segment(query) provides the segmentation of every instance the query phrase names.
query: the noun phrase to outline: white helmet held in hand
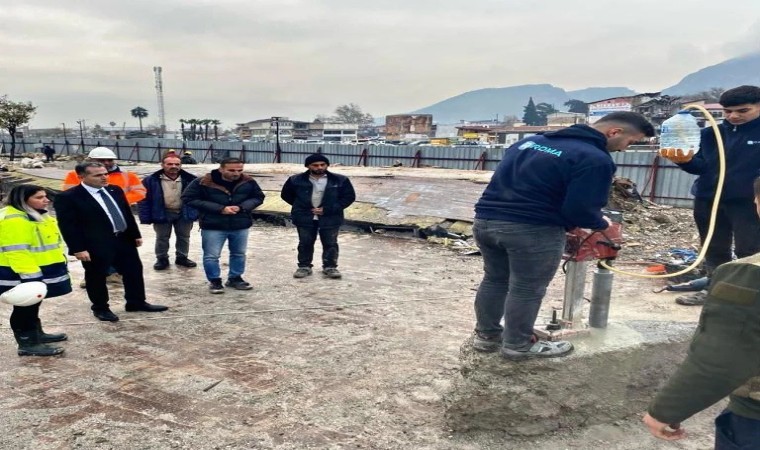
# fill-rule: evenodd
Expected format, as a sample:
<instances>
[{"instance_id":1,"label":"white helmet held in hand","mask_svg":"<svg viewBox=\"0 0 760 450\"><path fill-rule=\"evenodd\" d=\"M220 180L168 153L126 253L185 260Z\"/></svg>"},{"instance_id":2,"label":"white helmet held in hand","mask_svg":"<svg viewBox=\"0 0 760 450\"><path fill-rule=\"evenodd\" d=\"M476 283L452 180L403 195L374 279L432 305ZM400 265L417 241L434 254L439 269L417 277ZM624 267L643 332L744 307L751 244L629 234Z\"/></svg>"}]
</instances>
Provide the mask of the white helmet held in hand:
<instances>
[{"instance_id":1,"label":"white helmet held in hand","mask_svg":"<svg viewBox=\"0 0 760 450\"><path fill-rule=\"evenodd\" d=\"M97 147L92 150L88 153L88 158L93 159L117 159L117 157L111 149L104 147Z\"/></svg>"},{"instance_id":2,"label":"white helmet held in hand","mask_svg":"<svg viewBox=\"0 0 760 450\"><path fill-rule=\"evenodd\" d=\"M22 283L7 291L0 295L0 301L7 304L15 306L29 306L37 304L43 300L47 294L47 287L45 283L37 281L33 282Z\"/></svg>"}]
</instances>

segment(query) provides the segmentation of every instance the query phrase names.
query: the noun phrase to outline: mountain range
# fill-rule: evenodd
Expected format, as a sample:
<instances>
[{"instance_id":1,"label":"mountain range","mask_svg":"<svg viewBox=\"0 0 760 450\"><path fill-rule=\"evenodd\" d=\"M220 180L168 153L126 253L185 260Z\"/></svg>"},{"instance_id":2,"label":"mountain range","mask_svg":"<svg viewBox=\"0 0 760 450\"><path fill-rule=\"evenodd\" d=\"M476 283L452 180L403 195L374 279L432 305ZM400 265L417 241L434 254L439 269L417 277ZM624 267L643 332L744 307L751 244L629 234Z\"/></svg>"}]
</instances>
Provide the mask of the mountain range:
<instances>
[{"instance_id":1,"label":"mountain range","mask_svg":"<svg viewBox=\"0 0 760 450\"><path fill-rule=\"evenodd\" d=\"M432 114L436 123L457 123L463 120L474 121L501 118L505 115L513 115L522 118L523 108L531 96L536 103L546 102L553 105L560 110L565 110L564 102L573 99L589 102L614 97L636 95L635 91L625 87L593 87L572 91L568 91L550 84L531 84L496 88L485 88L463 93L412 112L414 114ZM662 94L675 95L695 94L716 87L730 88L745 84L760 85L760 52L735 58L699 70L687 75L678 83L662 90Z\"/></svg>"}]
</instances>

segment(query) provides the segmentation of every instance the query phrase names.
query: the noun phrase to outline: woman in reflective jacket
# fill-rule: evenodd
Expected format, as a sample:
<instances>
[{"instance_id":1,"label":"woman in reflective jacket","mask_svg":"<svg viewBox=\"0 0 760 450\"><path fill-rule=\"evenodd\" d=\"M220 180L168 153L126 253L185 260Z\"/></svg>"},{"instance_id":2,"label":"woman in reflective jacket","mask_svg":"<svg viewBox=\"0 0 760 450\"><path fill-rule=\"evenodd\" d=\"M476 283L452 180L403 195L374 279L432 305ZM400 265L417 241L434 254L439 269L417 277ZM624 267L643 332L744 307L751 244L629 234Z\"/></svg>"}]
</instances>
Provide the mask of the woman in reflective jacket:
<instances>
[{"instance_id":1,"label":"woman in reflective jacket","mask_svg":"<svg viewBox=\"0 0 760 450\"><path fill-rule=\"evenodd\" d=\"M45 282L47 289L47 298L60 296L72 292L71 282L67 269L67 261L56 219L48 214L47 208L50 202L43 187L32 185L18 185L10 191L6 200L6 206L0 209L0 294L22 283L37 281ZM39 308L41 303L29 306L14 306L10 319L10 324L18 345L18 355L23 356L50 356L63 353L63 348L46 345L49 343L67 340L66 334L48 334L43 332L39 317Z\"/></svg>"}]
</instances>

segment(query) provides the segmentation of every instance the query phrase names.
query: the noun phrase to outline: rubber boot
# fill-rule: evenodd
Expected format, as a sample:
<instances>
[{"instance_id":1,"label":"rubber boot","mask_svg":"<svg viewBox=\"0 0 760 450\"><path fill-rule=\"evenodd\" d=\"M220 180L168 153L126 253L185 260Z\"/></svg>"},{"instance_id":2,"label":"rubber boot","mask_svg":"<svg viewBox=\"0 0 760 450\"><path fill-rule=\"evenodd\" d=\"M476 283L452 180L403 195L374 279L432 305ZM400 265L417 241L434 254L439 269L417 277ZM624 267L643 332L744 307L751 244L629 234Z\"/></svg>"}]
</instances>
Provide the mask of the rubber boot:
<instances>
[{"instance_id":1,"label":"rubber boot","mask_svg":"<svg viewBox=\"0 0 760 450\"><path fill-rule=\"evenodd\" d=\"M62 354L65 350L63 348L50 346L39 342L38 334L37 330L29 330L20 332L14 331L14 335L18 345L18 356L53 356Z\"/></svg>"},{"instance_id":2,"label":"rubber boot","mask_svg":"<svg viewBox=\"0 0 760 450\"><path fill-rule=\"evenodd\" d=\"M40 343L50 343L55 342L66 341L69 337L64 333L59 333L49 334L44 332L42 328L40 319L37 319L37 327L38 335Z\"/></svg>"}]
</instances>

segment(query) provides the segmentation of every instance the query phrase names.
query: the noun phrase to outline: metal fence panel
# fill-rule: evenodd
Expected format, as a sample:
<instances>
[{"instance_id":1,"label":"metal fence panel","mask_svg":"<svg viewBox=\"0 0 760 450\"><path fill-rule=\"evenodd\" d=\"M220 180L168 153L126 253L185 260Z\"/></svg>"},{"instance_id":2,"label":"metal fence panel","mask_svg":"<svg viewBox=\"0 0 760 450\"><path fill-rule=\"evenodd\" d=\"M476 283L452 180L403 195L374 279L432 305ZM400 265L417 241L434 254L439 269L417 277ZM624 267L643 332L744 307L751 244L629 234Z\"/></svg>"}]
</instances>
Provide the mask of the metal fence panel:
<instances>
[{"instance_id":1,"label":"metal fence panel","mask_svg":"<svg viewBox=\"0 0 760 450\"><path fill-rule=\"evenodd\" d=\"M276 143L262 142L186 141L165 139L80 139L75 141L59 139L31 141L22 139L16 142L16 154L38 152L43 144L50 144L58 154L85 154L94 147L103 146L111 148L119 159L143 162L158 162L166 151L173 149L180 153L189 151L199 163L212 163L226 157L236 157L250 164L279 162L285 163L302 164L307 155L318 152L324 154L334 165L387 167L400 164L406 167L422 167L429 166L465 170L495 170L503 155L504 148L486 148L475 146L463 146L441 147L434 146L321 144L305 143L281 143L279 156ZM658 157L655 148L648 146L632 146L628 151L612 153L612 158L618 166L617 175L633 179L643 197L660 204L687 207L693 205L690 189L695 177L681 170L671 163ZM0 144L6 153L10 142L2 139Z\"/></svg>"}]
</instances>

